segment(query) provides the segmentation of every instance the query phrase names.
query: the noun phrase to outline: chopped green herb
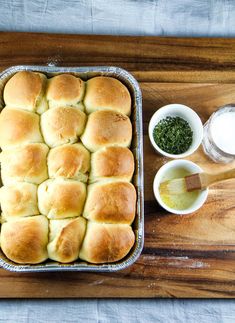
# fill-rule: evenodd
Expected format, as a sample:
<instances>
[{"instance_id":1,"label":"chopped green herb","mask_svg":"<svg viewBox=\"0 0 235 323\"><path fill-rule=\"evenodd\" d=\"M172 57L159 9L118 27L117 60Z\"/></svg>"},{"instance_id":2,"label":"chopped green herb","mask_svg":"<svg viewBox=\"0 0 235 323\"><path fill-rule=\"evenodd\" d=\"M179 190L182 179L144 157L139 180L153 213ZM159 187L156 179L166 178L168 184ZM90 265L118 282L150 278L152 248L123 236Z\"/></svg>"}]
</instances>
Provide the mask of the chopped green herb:
<instances>
[{"instance_id":1,"label":"chopped green herb","mask_svg":"<svg viewBox=\"0 0 235 323\"><path fill-rule=\"evenodd\" d=\"M161 120L154 128L153 133L154 140L159 147L164 151L171 154L180 154L186 152L192 143L193 133L187 121L186 121L180 117L173 117L167 116L166 118Z\"/></svg>"}]
</instances>

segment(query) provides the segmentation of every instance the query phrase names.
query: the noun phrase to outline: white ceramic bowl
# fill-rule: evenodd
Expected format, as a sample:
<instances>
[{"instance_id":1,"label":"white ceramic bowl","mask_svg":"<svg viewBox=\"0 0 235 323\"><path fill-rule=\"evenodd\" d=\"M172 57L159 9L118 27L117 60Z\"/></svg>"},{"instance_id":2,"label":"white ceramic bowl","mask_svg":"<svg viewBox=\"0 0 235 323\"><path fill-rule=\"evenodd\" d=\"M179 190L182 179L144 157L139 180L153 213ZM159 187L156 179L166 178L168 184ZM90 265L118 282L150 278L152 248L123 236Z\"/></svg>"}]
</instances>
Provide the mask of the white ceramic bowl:
<instances>
[{"instance_id":1,"label":"white ceramic bowl","mask_svg":"<svg viewBox=\"0 0 235 323\"><path fill-rule=\"evenodd\" d=\"M192 154L200 145L202 141L203 137L203 126L201 120L195 111L188 107L184 105L180 104L171 104L164 106L156 111L153 115L150 121L148 130L149 132L149 137L152 145L156 151L158 153L164 156L171 158L183 158ZM168 116L174 117L176 116L180 117L187 121L191 128L193 132L193 138L192 143L188 150L181 154L170 154L162 150L155 142L153 136L153 131L155 127L159 122L161 120Z\"/></svg>"},{"instance_id":2,"label":"white ceramic bowl","mask_svg":"<svg viewBox=\"0 0 235 323\"><path fill-rule=\"evenodd\" d=\"M191 173L198 173L202 172L202 170L199 166L192 162L187 160L172 160L163 165L158 171L155 176L153 184L153 189L155 197L159 204L166 210L172 213L177 214L187 214L192 213L199 209L205 202L207 198L209 189L202 190L197 197L194 202L189 208L181 210L171 208L164 203L160 195L159 190L159 186L162 181L163 177L169 170L179 168L184 168Z\"/></svg>"}]
</instances>

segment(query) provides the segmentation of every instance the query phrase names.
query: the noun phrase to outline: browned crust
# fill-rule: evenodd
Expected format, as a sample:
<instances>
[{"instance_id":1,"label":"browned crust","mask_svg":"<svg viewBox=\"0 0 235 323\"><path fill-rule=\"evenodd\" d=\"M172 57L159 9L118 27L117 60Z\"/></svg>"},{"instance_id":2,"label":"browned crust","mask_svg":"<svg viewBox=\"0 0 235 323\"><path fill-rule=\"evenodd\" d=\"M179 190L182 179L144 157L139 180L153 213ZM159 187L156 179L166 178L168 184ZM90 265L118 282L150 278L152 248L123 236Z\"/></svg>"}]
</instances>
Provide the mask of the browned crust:
<instances>
[{"instance_id":1,"label":"browned crust","mask_svg":"<svg viewBox=\"0 0 235 323\"><path fill-rule=\"evenodd\" d=\"M69 107L59 107L54 109L50 109L42 115L41 123L42 131L45 141L49 146L53 147L68 142L72 139L77 141L77 137L80 136L84 129L86 120L86 115L81 111L75 108Z\"/></svg>"},{"instance_id":2,"label":"browned crust","mask_svg":"<svg viewBox=\"0 0 235 323\"><path fill-rule=\"evenodd\" d=\"M125 177L129 180L131 179L134 171L134 158L132 152L128 148L115 146L116 147L107 147L94 153L91 158L92 166L92 179L95 179L101 177Z\"/></svg>"},{"instance_id":3,"label":"browned crust","mask_svg":"<svg viewBox=\"0 0 235 323\"><path fill-rule=\"evenodd\" d=\"M76 174L80 173L85 174L89 171L90 167L90 154L88 150L81 144L73 144L71 145L67 145L59 146L50 150L48 157L48 169L50 177L58 177L73 178Z\"/></svg>"},{"instance_id":4,"label":"browned crust","mask_svg":"<svg viewBox=\"0 0 235 323\"><path fill-rule=\"evenodd\" d=\"M43 142L42 137L39 128L39 116L34 113L17 109L4 108L0 115L0 146L3 148L8 148L15 145L24 143L35 142Z\"/></svg>"},{"instance_id":5,"label":"browned crust","mask_svg":"<svg viewBox=\"0 0 235 323\"><path fill-rule=\"evenodd\" d=\"M2 178L5 185L9 180L14 181L28 181L37 184L48 178L47 169L47 154L49 149L45 144L38 143L28 144L21 147L18 147L11 150L2 151L1 156L2 172Z\"/></svg>"},{"instance_id":6,"label":"browned crust","mask_svg":"<svg viewBox=\"0 0 235 323\"><path fill-rule=\"evenodd\" d=\"M117 261L125 257L128 253L134 244L135 238L134 232L130 226L126 225L100 224L92 222L88 222L87 231L84 240L82 248L80 252L80 258L93 263L109 263Z\"/></svg>"},{"instance_id":7,"label":"browned crust","mask_svg":"<svg viewBox=\"0 0 235 323\"><path fill-rule=\"evenodd\" d=\"M58 101L62 99L66 101L67 100L68 102L75 99L75 100L79 101L82 99L84 92L84 82L79 78L69 74L62 74L54 77L49 80L49 82L47 90L47 99L49 100L53 100Z\"/></svg>"},{"instance_id":8,"label":"browned crust","mask_svg":"<svg viewBox=\"0 0 235 323\"><path fill-rule=\"evenodd\" d=\"M79 216L82 212L86 197L86 188L85 184L77 181L69 180L47 180L39 186L38 193L39 209L41 213L46 215L50 218L66 218L70 217Z\"/></svg>"},{"instance_id":9,"label":"browned crust","mask_svg":"<svg viewBox=\"0 0 235 323\"><path fill-rule=\"evenodd\" d=\"M122 223L131 224L134 220L136 208L136 192L134 187L131 183L125 182L112 182L110 183L104 183L106 184L99 183L88 186L88 194L84 211L84 217L94 221L100 222L113 223Z\"/></svg>"},{"instance_id":10,"label":"browned crust","mask_svg":"<svg viewBox=\"0 0 235 323\"><path fill-rule=\"evenodd\" d=\"M94 151L105 146L116 145L127 147L130 145L132 137L132 126L129 118L123 114L111 111L97 111L89 115L85 131L81 138L83 143L89 150Z\"/></svg>"},{"instance_id":11,"label":"browned crust","mask_svg":"<svg viewBox=\"0 0 235 323\"><path fill-rule=\"evenodd\" d=\"M56 244L56 252L61 262L69 262L73 261L78 258L79 253L82 242L84 238L86 226L85 221L83 218L78 218L72 221L62 229Z\"/></svg>"},{"instance_id":12,"label":"browned crust","mask_svg":"<svg viewBox=\"0 0 235 323\"><path fill-rule=\"evenodd\" d=\"M17 263L26 264L28 263L33 264L39 263L47 259L47 248L46 250L48 239L48 222L45 216L36 216L35 217L25 218L15 221L11 221L3 224L1 231L1 247L6 256L11 260Z\"/></svg>"},{"instance_id":13,"label":"browned crust","mask_svg":"<svg viewBox=\"0 0 235 323\"><path fill-rule=\"evenodd\" d=\"M93 112L97 110L110 110L123 113L123 114L130 115L131 111L131 99L130 94L127 88L120 81L116 79L111 77L106 77L101 76L95 77L87 81L87 85L86 92L84 100L84 103L86 107L86 111L89 113Z\"/></svg>"},{"instance_id":14,"label":"browned crust","mask_svg":"<svg viewBox=\"0 0 235 323\"><path fill-rule=\"evenodd\" d=\"M33 184L29 183L23 183L19 182L19 183L12 184L8 186L2 186L0 189L0 199L1 207L4 217L10 217L25 216L39 214L37 202L37 186Z\"/></svg>"},{"instance_id":15,"label":"browned crust","mask_svg":"<svg viewBox=\"0 0 235 323\"><path fill-rule=\"evenodd\" d=\"M28 71L21 71L17 73L6 83L3 94L4 100L6 105L13 107L25 109L23 108L30 109L33 111L36 106L37 100L43 89L44 85L43 86L45 76L39 73Z\"/></svg>"}]
</instances>

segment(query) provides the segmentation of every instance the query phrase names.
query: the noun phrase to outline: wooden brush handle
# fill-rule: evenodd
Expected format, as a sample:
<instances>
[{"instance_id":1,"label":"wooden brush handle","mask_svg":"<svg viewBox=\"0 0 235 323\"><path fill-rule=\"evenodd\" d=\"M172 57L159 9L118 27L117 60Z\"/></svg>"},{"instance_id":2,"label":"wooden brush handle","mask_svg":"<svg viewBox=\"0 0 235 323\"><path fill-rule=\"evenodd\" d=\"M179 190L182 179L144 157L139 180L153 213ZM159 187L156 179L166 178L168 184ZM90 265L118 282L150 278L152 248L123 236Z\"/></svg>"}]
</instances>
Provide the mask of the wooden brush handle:
<instances>
[{"instance_id":1,"label":"wooden brush handle","mask_svg":"<svg viewBox=\"0 0 235 323\"><path fill-rule=\"evenodd\" d=\"M211 174L203 173L199 174L201 182L202 189L203 188L205 188L215 183L225 180L233 178L235 178L235 169L231 169L231 170L215 174Z\"/></svg>"}]
</instances>

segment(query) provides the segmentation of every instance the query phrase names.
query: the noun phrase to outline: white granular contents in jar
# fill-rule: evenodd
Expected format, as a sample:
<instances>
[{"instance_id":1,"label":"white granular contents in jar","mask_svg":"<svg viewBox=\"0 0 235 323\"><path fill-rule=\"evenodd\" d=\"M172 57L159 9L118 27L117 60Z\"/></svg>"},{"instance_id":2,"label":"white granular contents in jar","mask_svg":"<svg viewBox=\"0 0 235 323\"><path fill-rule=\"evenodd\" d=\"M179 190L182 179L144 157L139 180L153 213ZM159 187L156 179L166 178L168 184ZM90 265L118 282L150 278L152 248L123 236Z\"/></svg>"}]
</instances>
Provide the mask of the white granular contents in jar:
<instances>
[{"instance_id":1,"label":"white granular contents in jar","mask_svg":"<svg viewBox=\"0 0 235 323\"><path fill-rule=\"evenodd\" d=\"M223 151L227 153L234 154L235 154L235 112L226 112L224 113L219 115L215 118L211 124L211 135L216 145Z\"/></svg>"}]
</instances>

